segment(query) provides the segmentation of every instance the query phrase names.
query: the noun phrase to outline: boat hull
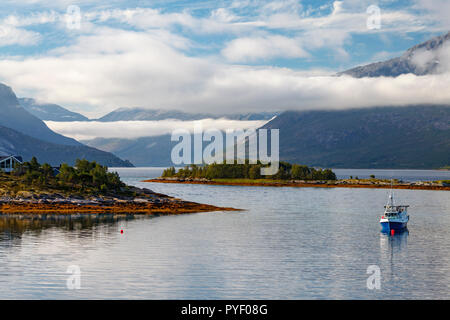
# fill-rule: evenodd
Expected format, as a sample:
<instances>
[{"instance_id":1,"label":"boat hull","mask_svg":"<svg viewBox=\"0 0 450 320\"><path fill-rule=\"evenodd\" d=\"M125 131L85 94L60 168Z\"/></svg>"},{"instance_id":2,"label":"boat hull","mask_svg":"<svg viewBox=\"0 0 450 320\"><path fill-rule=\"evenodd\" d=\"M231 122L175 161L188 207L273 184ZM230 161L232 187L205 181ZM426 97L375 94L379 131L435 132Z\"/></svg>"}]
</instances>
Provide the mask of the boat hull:
<instances>
[{"instance_id":1,"label":"boat hull","mask_svg":"<svg viewBox=\"0 0 450 320\"><path fill-rule=\"evenodd\" d=\"M394 230L399 231L404 230L407 226L407 222L400 222L387 221L383 222L380 222L382 230L382 232L390 232L390 230Z\"/></svg>"}]
</instances>

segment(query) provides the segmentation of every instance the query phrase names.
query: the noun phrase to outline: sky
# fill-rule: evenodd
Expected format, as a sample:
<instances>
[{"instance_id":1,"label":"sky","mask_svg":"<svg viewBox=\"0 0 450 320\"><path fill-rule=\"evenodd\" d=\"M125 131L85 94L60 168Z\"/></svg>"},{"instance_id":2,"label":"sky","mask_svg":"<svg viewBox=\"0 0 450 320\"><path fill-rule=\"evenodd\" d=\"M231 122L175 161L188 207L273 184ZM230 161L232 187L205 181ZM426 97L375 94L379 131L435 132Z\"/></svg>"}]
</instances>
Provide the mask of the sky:
<instances>
[{"instance_id":1,"label":"sky","mask_svg":"<svg viewBox=\"0 0 450 320\"><path fill-rule=\"evenodd\" d=\"M187 112L227 113L284 110L336 109L385 105L404 105L414 103L450 103L450 76L448 72L439 75L425 76L404 75L394 78L355 79L348 77L335 77L335 73L359 65L399 56L407 49L434 36L450 31L450 0L374 1L345 0L341 1L283 0L179 1L171 0L139 1L111 0L107 1L33 0L3 0L0 10L0 81L12 87L19 97L30 97L47 102L56 103L90 117L99 117L117 108L126 107L177 109Z\"/></svg>"}]
</instances>

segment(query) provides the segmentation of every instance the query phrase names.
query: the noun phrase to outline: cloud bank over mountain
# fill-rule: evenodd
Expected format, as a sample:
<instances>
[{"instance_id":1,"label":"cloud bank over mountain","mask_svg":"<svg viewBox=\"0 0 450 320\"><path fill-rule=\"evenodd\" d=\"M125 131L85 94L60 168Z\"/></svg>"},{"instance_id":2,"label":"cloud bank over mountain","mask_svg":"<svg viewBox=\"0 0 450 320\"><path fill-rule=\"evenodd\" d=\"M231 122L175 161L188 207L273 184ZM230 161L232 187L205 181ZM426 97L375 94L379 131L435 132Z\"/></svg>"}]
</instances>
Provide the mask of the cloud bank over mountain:
<instances>
[{"instance_id":1,"label":"cloud bank over mountain","mask_svg":"<svg viewBox=\"0 0 450 320\"><path fill-rule=\"evenodd\" d=\"M392 78L357 79L345 76L307 76L303 73L286 68L229 65L183 55L168 45L160 42L157 34L143 34L130 31L120 31L105 29L97 35L82 36L73 46L59 49L53 56L20 60L0 60L2 76L8 78L11 85L16 88L27 88L45 100L69 105L86 103L100 113L109 110L115 106L155 106L159 108L180 109L191 112L211 112L222 113L240 111L250 111L327 108L333 109L385 105L402 105L414 103L450 103L448 68L438 75L415 76L410 74ZM447 51L440 65L449 67L449 61ZM425 55L416 61L424 65L424 59L434 58Z\"/></svg>"},{"instance_id":2,"label":"cloud bank over mountain","mask_svg":"<svg viewBox=\"0 0 450 320\"><path fill-rule=\"evenodd\" d=\"M265 120L245 121L237 120L215 119L204 119L197 121L163 120L155 121L125 121L103 122L93 121L87 122L83 121L79 122L62 122L46 121L47 126L56 132L78 140L88 140L100 137L105 138L110 138L133 139L144 137L159 136L169 134L176 130L183 129L187 130L191 132L196 128L202 128L203 130L214 129L218 130L235 129L256 129L261 127L269 121Z\"/></svg>"},{"instance_id":3,"label":"cloud bank over mountain","mask_svg":"<svg viewBox=\"0 0 450 320\"><path fill-rule=\"evenodd\" d=\"M449 7L445 1L413 1L411 6L397 5L390 1L380 1L382 23L379 30L367 29L369 1L329 1L322 5L308 5L302 2L287 0L268 1L262 0L221 2L203 1L179 4L175 1L155 3L153 7L139 7L139 1L98 2L95 6L86 1L80 2L81 12L80 30L67 28L65 11L68 0L59 2L24 0L15 2L18 11L7 11L0 20L0 45L7 49L0 62L0 79L13 87L20 95L60 104L92 117L97 117L119 107L178 109L188 112L227 113L280 110L336 109L384 105L403 105L413 103L450 103L448 46L440 54L440 74L419 76L403 75L395 78L359 79L333 76L338 71L344 70L358 61L406 49L394 43L422 40L436 34L448 32ZM435 56L425 53L416 56L414 62L419 66L427 64ZM31 12L24 10L27 5L36 10Z\"/></svg>"}]
</instances>

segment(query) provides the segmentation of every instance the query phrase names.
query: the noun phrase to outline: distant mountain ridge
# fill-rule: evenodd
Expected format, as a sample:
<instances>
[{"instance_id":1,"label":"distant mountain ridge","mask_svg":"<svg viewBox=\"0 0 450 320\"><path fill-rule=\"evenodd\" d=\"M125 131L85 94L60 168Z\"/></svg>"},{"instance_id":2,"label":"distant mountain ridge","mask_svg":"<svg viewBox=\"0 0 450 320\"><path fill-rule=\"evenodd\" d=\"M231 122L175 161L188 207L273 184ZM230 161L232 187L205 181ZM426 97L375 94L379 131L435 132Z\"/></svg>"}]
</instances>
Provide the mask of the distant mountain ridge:
<instances>
[{"instance_id":1,"label":"distant mountain ridge","mask_svg":"<svg viewBox=\"0 0 450 320\"><path fill-rule=\"evenodd\" d=\"M440 168L450 164L450 106L437 106L422 105L405 107L384 107L330 111L288 111L281 114L261 128L280 130L280 159L294 163L305 164L311 166L336 168L427 169ZM152 137L144 137L130 140L117 138L98 138L83 142L89 145L115 154L122 158L127 156L136 166L171 166L171 149L178 142L171 142L170 134Z\"/></svg>"},{"instance_id":2,"label":"distant mountain ridge","mask_svg":"<svg viewBox=\"0 0 450 320\"><path fill-rule=\"evenodd\" d=\"M81 141L85 144L98 149L113 153L119 157L128 159L136 166L140 167L157 166L157 167L172 166L171 157L171 150L177 143L171 141L171 135L160 135L162 136L144 137L133 139L109 138L94 138L96 139Z\"/></svg>"},{"instance_id":3,"label":"distant mountain ridge","mask_svg":"<svg viewBox=\"0 0 450 320\"><path fill-rule=\"evenodd\" d=\"M78 113L72 112L56 104L38 103L35 99L29 98L19 98L18 100L21 106L30 113L44 121L59 121L63 122L76 121L89 121L88 118Z\"/></svg>"},{"instance_id":4,"label":"distant mountain ridge","mask_svg":"<svg viewBox=\"0 0 450 320\"><path fill-rule=\"evenodd\" d=\"M339 168L390 168L423 169L442 168L450 163L450 106L436 106L423 105L404 107L386 107L333 111L285 112L262 127L266 129L280 129L280 158L289 162L300 163L312 166Z\"/></svg>"},{"instance_id":5,"label":"distant mountain ridge","mask_svg":"<svg viewBox=\"0 0 450 320\"><path fill-rule=\"evenodd\" d=\"M227 114L197 113L190 113L177 110L150 109L142 108L119 108L97 119L90 119L79 113L73 112L59 105L50 103L40 103L31 98L19 98L18 100L21 106L31 114L44 121L66 122L75 121L97 121L104 122L127 121L156 121L174 119L172 120L191 121L206 119L218 119L222 118L230 120L250 121L253 120L270 120L281 112L254 112Z\"/></svg>"},{"instance_id":6,"label":"distant mountain ridge","mask_svg":"<svg viewBox=\"0 0 450 320\"><path fill-rule=\"evenodd\" d=\"M423 75L439 73L443 71L441 67L441 50L447 50L446 55L450 49L450 32L448 33L431 39L415 46L409 49L401 56L386 61L373 63L368 65L355 67L349 70L338 73L338 75L349 75L356 78L369 77L378 77L382 76L389 77L396 77L403 74L411 73L417 75Z\"/></svg>"},{"instance_id":7,"label":"distant mountain ridge","mask_svg":"<svg viewBox=\"0 0 450 320\"><path fill-rule=\"evenodd\" d=\"M134 166L130 162L122 160L110 153L80 144L79 146L72 146L49 143L23 134L8 127L0 126L0 155L18 155L22 156L24 160L30 160L34 155L42 163L48 163L54 166L58 166L63 163L71 165L75 164L76 159L87 159L92 161L96 161L104 165L111 167L130 167Z\"/></svg>"},{"instance_id":8,"label":"distant mountain ridge","mask_svg":"<svg viewBox=\"0 0 450 320\"><path fill-rule=\"evenodd\" d=\"M186 121L191 121L205 119L209 118L214 119L224 118L230 120L239 120L243 121L254 120L269 120L280 113L278 112L262 112L252 113L218 114L200 113L191 113L175 110L152 109L138 108L119 108L100 118L96 121L108 122L121 121L155 121L172 119Z\"/></svg>"},{"instance_id":9,"label":"distant mountain ridge","mask_svg":"<svg viewBox=\"0 0 450 320\"><path fill-rule=\"evenodd\" d=\"M58 105L45 103L37 103L34 99L26 98L21 98L20 101L23 107L27 109L37 117L45 121L67 122L68 121L99 121L104 122L127 121L156 121L174 119L172 120L189 121L208 119L218 119L222 118L230 120L246 121L263 120L269 120L275 117L280 112L269 112L230 114L189 113L176 110L149 109L139 108L120 108L98 119L89 119L79 114L74 113ZM170 155L173 145L170 140L170 135L162 135L158 136L144 137L133 139L107 138L98 138L82 141L83 144L111 153L121 158L128 159L135 165L140 166L149 166L147 165L160 166L173 165L170 161Z\"/></svg>"},{"instance_id":10,"label":"distant mountain ridge","mask_svg":"<svg viewBox=\"0 0 450 320\"><path fill-rule=\"evenodd\" d=\"M49 129L42 120L31 114L22 107L12 89L4 84L0 84L0 155L11 155L11 154L23 156L24 160L28 160L35 156L42 162L47 162L56 166L63 162L74 164L76 159L86 159L92 161L96 161L104 165L112 166L127 167L133 166L130 162L121 160L115 155L86 146L75 140L56 133Z\"/></svg>"},{"instance_id":11,"label":"distant mountain ridge","mask_svg":"<svg viewBox=\"0 0 450 320\"><path fill-rule=\"evenodd\" d=\"M26 111L25 109L20 106L16 96L11 88L3 84L0 84L0 126L7 127L33 137L39 137L39 139L52 143L62 144L65 145L80 146L81 144L75 140L61 135L54 132L47 127L44 122Z\"/></svg>"}]
</instances>

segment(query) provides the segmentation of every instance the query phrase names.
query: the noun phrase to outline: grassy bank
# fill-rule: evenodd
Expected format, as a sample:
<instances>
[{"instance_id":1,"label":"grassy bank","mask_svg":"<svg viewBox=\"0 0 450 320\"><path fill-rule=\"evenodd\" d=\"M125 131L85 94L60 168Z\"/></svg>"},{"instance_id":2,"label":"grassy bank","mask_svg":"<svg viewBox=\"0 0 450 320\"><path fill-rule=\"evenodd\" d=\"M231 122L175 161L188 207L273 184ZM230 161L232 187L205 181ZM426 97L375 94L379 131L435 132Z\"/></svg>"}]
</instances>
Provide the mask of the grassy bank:
<instances>
[{"instance_id":1,"label":"grassy bank","mask_svg":"<svg viewBox=\"0 0 450 320\"><path fill-rule=\"evenodd\" d=\"M277 187L305 187L328 188L362 188L387 189L391 188L398 189L423 190L439 190L450 191L450 185L440 182L423 182L407 183L396 181L395 180L391 186L391 180L367 179L354 179L332 180L281 180L259 179L209 179L175 178L169 178L161 177L161 178L145 180L142 182L165 183L198 184L213 185L246 186Z\"/></svg>"}]
</instances>

